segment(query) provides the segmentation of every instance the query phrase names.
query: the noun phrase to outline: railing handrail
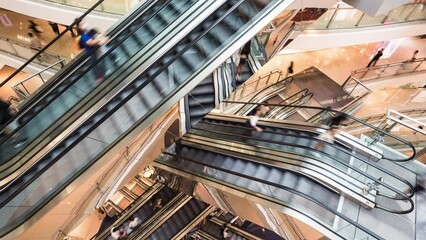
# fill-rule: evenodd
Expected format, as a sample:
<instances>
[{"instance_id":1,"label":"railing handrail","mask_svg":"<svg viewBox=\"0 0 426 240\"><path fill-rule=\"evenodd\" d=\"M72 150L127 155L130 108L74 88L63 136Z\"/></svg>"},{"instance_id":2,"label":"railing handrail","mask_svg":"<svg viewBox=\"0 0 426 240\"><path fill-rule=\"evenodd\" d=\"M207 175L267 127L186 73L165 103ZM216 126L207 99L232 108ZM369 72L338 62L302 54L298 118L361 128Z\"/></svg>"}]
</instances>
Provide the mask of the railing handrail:
<instances>
[{"instance_id":1,"label":"railing handrail","mask_svg":"<svg viewBox=\"0 0 426 240\"><path fill-rule=\"evenodd\" d=\"M405 119L409 119L408 120L418 124L419 126L424 127L426 126L426 124L419 121L401 113L397 111L392 109L388 109L387 114L388 121L390 121L401 124L402 125L413 130L413 131L418 132L424 135L426 135L426 131L423 130L423 127L422 129L412 126L412 124L405 123L405 122L401 120ZM391 115L394 114L400 117L398 118L396 118Z\"/></svg>"},{"instance_id":2,"label":"railing handrail","mask_svg":"<svg viewBox=\"0 0 426 240\"><path fill-rule=\"evenodd\" d=\"M426 57L422 57L424 58L415 58L413 61L412 59L401 61L393 62L385 64L375 65L377 66L368 67L360 69L355 70L351 72L351 76L355 74L366 72L371 70L375 70L390 67L402 65L407 63L422 62L426 60Z\"/></svg>"},{"instance_id":3,"label":"railing handrail","mask_svg":"<svg viewBox=\"0 0 426 240\"><path fill-rule=\"evenodd\" d=\"M411 148L412 150L412 155L405 159L400 160L398 159L394 159L386 158L383 154L383 159L389 160L392 161L400 162L412 160L416 154L416 151L414 146L409 142L399 137L389 133L383 130L365 122L353 116L343 112L336 110L326 108L322 107L308 106L298 105L280 104L262 103L262 105L269 106L280 107L278 106L285 107L294 107L299 108L312 109L324 111L331 112L339 114L343 114L349 118L366 126L369 127L382 134L392 138L405 144ZM227 103L242 104L259 105L260 103L247 102L237 101L229 101L225 100L222 102Z\"/></svg>"},{"instance_id":4,"label":"railing handrail","mask_svg":"<svg viewBox=\"0 0 426 240\"><path fill-rule=\"evenodd\" d=\"M59 90L54 97L49 99L47 103L53 102L58 96L64 92L74 83L82 76L88 72L89 72L92 67L96 65L104 59L106 58L106 56L116 49L119 45L127 39L131 35L129 35L119 40L114 44L101 56L94 62L89 64L89 67L81 72L75 79L67 83L63 89ZM14 134L20 129L28 122L33 118L31 117L21 122L21 124L13 130L10 134ZM129 15L126 19L133 19L132 16L134 13L135 15L141 13L136 10ZM16 117L0 127L0 130L9 124L13 121L15 121ZM124 30L116 27L111 32L117 31L118 32ZM43 108L38 108L40 109L35 110L36 114L37 114L43 110ZM8 138L3 138L0 142L1 145ZM81 15L83 16L77 19L75 23L81 20L85 15ZM83 56L87 56L92 53L85 52ZM149 1L146 1L145 4L149 5L153 0ZM138 29L136 28L131 30L132 34ZM66 71L61 73L69 74L65 72L68 70L73 71L66 67ZM67 66L74 64L79 64L75 61ZM18 114L22 114L22 107L18 113ZM127 23L125 19L124 21L120 23ZM25 114L29 111L25 111L24 114ZM28 106L27 103L24 107ZM143 7L139 8L143 10ZM7 80L2 83L4 84ZM161 8L157 10L158 12ZM99 0L102 1L104 0ZM172 0L167 0L170 1ZM63 33L66 31L62 32ZM0 86L1 88L1 83Z\"/></svg>"},{"instance_id":5,"label":"railing handrail","mask_svg":"<svg viewBox=\"0 0 426 240\"><path fill-rule=\"evenodd\" d=\"M365 122L367 122L373 119L377 119L377 121L383 120L383 118L386 118L387 114L388 113L384 113L382 114L378 114L365 117L361 117L360 119ZM404 114L405 114L409 116L412 114L419 112L425 112L426 114L426 109L422 108L418 108L420 109L409 109L397 111Z\"/></svg>"},{"instance_id":6,"label":"railing handrail","mask_svg":"<svg viewBox=\"0 0 426 240\"><path fill-rule=\"evenodd\" d=\"M62 59L60 60L55 63L48 66L36 73L13 85L12 88L13 88L21 84L22 84L36 76L52 68L56 65L63 63L66 60Z\"/></svg>"},{"instance_id":7,"label":"railing handrail","mask_svg":"<svg viewBox=\"0 0 426 240\"><path fill-rule=\"evenodd\" d=\"M356 8L340 8L340 4L335 8L331 8L327 9L334 12L330 19L326 19L324 22L325 27L319 26L310 26L309 30L325 30L346 29L363 28L370 27L385 26L395 24L400 24L408 22L425 21L426 17L419 17L415 19L410 19L414 12L414 9L410 11L408 15L404 16L402 21L398 20L393 22L385 22L393 14L395 10L402 7L406 7L408 5L421 5L426 5L425 1L419 3L409 3L402 5L395 9L390 10L384 14L379 15L375 17L378 17L385 14L384 18L379 21L378 24L372 24L360 25L361 22L366 14L359 10L362 14L358 19L355 24L347 25L340 27L329 27L333 24L338 11L343 10L343 11L352 10L357 10Z\"/></svg>"},{"instance_id":8,"label":"railing handrail","mask_svg":"<svg viewBox=\"0 0 426 240\"><path fill-rule=\"evenodd\" d=\"M4 37L0 37L0 40L5 40L3 41L9 42L13 44L18 45L25 48L30 49L37 49L34 47L32 47L21 42L13 40L13 39L6 38ZM59 58L63 57L61 55L53 53L49 51L45 51L45 54L55 57ZM3 49L2 51L4 51Z\"/></svg>"},{"instance_id":9,"label":"railing handrail","mask_svg":"<svg viewBox=\"0 0 426 240\"><path fill-rule=\"evenodd\" d=\"M59 40L65 34L76 26L78 22L82 21L84 18L86 16L93 11L96 7L100 5L104 0L100 0L95 3L95 4L79 17L69 26L63 31L58 34L60 35L57 36L42 48L26 62L20 67L13 72L10 76L0 83L0 88L4 85L19 73L27 66L40 56L43 53L51 46Z\"/></svg>"}]
</instances>

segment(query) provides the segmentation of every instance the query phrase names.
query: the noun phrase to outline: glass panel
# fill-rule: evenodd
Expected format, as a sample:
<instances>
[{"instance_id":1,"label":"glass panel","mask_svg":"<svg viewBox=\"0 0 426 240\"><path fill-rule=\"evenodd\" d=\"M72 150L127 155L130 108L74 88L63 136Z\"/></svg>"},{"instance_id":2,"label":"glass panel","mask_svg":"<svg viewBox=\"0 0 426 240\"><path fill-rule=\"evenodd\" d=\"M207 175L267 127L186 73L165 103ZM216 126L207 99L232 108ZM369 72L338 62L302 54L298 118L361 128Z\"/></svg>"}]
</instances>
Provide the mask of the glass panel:
<instances>
[{"instance_id":1,"label":"glass panel","mask_svg":"<svg viewBox=\"0 0 426 240\"><path fill-rule=\"evenodd\" d=\"M356 9L338 9L337 14L336 14L334 19L329 28L350 28L355 26L361 17L362 16L362 12Z\"/></svg>"},{"instance_id":2,"label":"glass panel","mask_svg":"<svg viewBox=\"0 0 426 240\"><path fill-rule=\"evenodd\" d=\"M104 0L102 4L95 9L95 11L105 12L110 13L123 15L128 12L132 9L139 3L143 0ZM93 4L97 2L98 1L76 0L48 0L46 1L54 2L70 6L88 9L89 8L93 6Z\"/></svg>"},{"instance_id":3,"label":"glass panel","mask_svg":"<svg viewBox=\"0 0 426 240\"><path fill-rule=\"evenodd\" d=\"M331 9L326 12L317 20L315 22L308 26L308 29L327 29L327 26L331 20L333 15L336 10L337 9Z\"/></svg>"},{"instance_id":4,"label":"glass panel","mask_svg":"<svg viewBox=\"0 0 426 240\"><path fill-rule=\"evenodd\" d=\"M0 39L0 51L9 52L7 53L15 54L15 53L11 48L9 44L6 39Z\"/></svg>"},{"instance_id":5,"label":"glass panel","mask_svg":"<svg viewBox=\"0 0 426 240\"><path fill-rule=\"evenodd\" d=\"M408 15L412 12L414 8L417 8L417 5L410 4L408 5L402 6L393 10L390 11L388 16L389 16L387 20L384 23L384 24L395 23L405 22L408 17Z\"/></svg>"},{"instance_id":6,"label":"glass panel","mask_svg":"<svg viewBox=\"0 0 426 240\"><path fill-rule=\"evenodd\" d=\"M412 21L417 20L425 20L426 18L426 3L419 3L415 9L409 17L408 15L408 20Z\"/></svg>"}]
</instances>

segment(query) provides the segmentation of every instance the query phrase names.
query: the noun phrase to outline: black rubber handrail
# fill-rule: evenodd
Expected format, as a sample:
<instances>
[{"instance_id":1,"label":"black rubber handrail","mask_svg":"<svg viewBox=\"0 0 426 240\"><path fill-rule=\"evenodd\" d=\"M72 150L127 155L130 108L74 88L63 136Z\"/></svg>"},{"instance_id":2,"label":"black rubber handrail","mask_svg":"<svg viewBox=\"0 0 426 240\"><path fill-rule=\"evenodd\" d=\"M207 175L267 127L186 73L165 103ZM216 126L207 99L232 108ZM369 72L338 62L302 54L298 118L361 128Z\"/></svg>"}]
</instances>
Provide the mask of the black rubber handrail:
<instances>
[{"instance_id":1,"label":"black rubber handrail","mask_svg":"<svg viewBox=\"0 0 426 240\"><path fill-rule=\"evenodd\" d=\"M381 129L367 123L357 118L343 112L336 110L321 107L307 106L292 105L282 104L277 104L263 103L261 104L267 106L290 107L294 107L304 109L313 109L317 110L326 111L339 114L343 114L354 121L355 121L375 130L381 133L382 134L392 138L405 144L411 148L412 152L411 156L408 157L404 159L398 159L386 158L383 154L383 159L384 159L397 162L401 162L408 161L413 159L416 153L416 151L413 145L409 142L399 137L384 131ZM235 101L229 101L225 100L222 102L226 103L243 104L255 105L259 105L260 103L247 102Z\"/></svg>"},{"instance_id":2,"label":"black rubber handrail","mask_svg":"<svg viewBox=\"0 0 426 240\"><path fill-rule=\"evenodd\" d=\"M110 53L118 47L125 40L119 41L108 49L104 54L95 61L89 64L86 70L81 72L73 81L59 81L63 78L74 71L77 66L81 64L81 60L85 60L92 54L85 51L77 59L70 63L65 65L65 69L54 75L54 79L47 82L48 85L42 88L34 97L30 98L15 116L5 124L0 127L0 131L19 117L25 117L29 114L28 112L41 97L45 96L58 87L60 85L54 86L49 86L56 83L65 85L65 87L52 98L44 104L47 105L54 101L59 96L69 88L85 74L106 57ZM33 61L36 58L41 54L50 46L60 39L65 33L71 29L94 9L105 0L100 0L86 12L63 31L36 54L25 63L3 82L0 87L7 82ZM146 2L139 8L134 11L109 33L110 36L114 36L123 30L123 27L131 22L138 15L143 11L153 2L158 0L151 0ZM17 132L20 128L28 122L37 114L43 110L41 107L38 111L32 112L30 117L21 122L19 126L11 132L12 135ZM3 139L0 144L4 143ZM98 47L94 48L98 50Z\"/></svg>"},{"instance_id":3,"label":"black rubber handrail","mask_svg":"<svg viewBox=\"0 0 426 240\"><path fill-rule=\"evenodd\" d=\"M295 100L287 104L297 106L299 105L294 105L297 103L303 101L301 100L307 97L309 101L312 98L313 94L312 92L308 92L310 91L306 88L302 90L301 90L294 94L288 97L279 103L280 104L286 104L287 101L295 97L295 96L302 95ZM284 111L287 111L287 108L279 107L275 107L273 108L264 115L269 115L269 114L272 110L276 108L281 108L273 115L269 117L274 118L274 116L278 115ZM294 106L293 108L295 108Z\"/></svg>"},{"instance_id":4,"label":"black rubber handrail","mask_svg":"<svg viewBox=\"0 0 426 240\"><path fill-rule=\"evenodd\" d=\"M194 39L185 47L176 52L172 50L175 54L143 82L140 86L134 87L133 85L129 85L120 92L124 93L131 89L131 94L124 94L124 98L119 94L117 94L101 107L83 124L82 124L72 133L66 137L51 150L50 154L46 153L42 158L49 162L43 168L38 170L35 174L30 177L23 183L10 195L4 198L0 204L0 208L4 206L9 201L19 194L21 190L25 188L54 164L83 139L87 136L133 97L137 94L146 86L150 83L165 70L175 61L191 48L201 39L205 36L217 25L247 0L239 0L220 17L214 19L213 23L208 27L203 29L200 35ZM46 204L40 204L29 211L22 221L26 221L33 215L41 209ZM43 201L44 203L48 202L61 192L65 186L62 186L54 191ZM94 160L90 162L82 169L74 175L74 178L78 176L94 163ZM14 230L17 226L11 226L4 232L0 232L0 237L1 237ZM51 155L52 151L58 148L65 148L58 154ZM152 109L140 120L142 121L147 118ZM112 146L110 145L103 151L99 155L109 150ZM65 141L72 139L72 143L65 145ZM120 136L116 141L122 140L123 136ZM79 129L83 129L84 133L79 133ZM93 159L99 159L102 156L98 156ZM142 75L147 73L149 71L145 71ZM68 181L69 183L75 179L72 179ZM166 99L172 98L169 95ZM113 107L109 108L110 103ZM181 41L185 41L188 39L184 39ZM176 88L173 92L177 91ZM32 169L27 170L31 171Z\"/></svg>"},{"instance_id":5,"label":"black rubber handrail","mask_svg":"<svg viewBox=\"0 0 426 240\"><path fill-rule=\"evenodd\" d=\"M32 57L28 60L20 67L17 69L8 77L2 82L0 83L0 87L1 87L18 74L28 65L34 60L37 58L44 52L52 45L58 41L65 33L71 30L79 22L86 16L90 13L104 1L105 0L100 0L97 2L78 18L69 26L57 36L42 48Z\"/></svg>"},{"instance_id":6,"label":"black rubber handrail","mask_svg":"<svg viewBox=\"0 0 426 240\"><path fill-rule=\"evenodd\" d=\"M134 28L130 33L118 41L113 45L101 56L97 60L90 64L89 64L87 68L79 73L72 81L66 81L62 82L67 85L53 97L48 101L43 104L47 105L58 99L56 98L62 95L61 94L65 92L76 82L82 77L90 71L95 66L104 59L108 57L110 53L118 47L126 40L134 34L139 28ZM24 120L20 122L19 126L9 133L13 135L29 122L33 119L33 117L45 109L40 107L37 111L32 112L32 116L28 117ZM159 8L143 23L141 25L145 24L163 8ZM1 145L9 138L3 138L0 142ZM135 16L131 15L133 17L127 21L126 20L126 24L133 20ZM167 0L163 6L163 7L167 5L172 0ZM7 126L11 122L16 119L11 119L8 123L3 126ZM122 30L117 27L117 31ZM87 54L94 54L92 53L84 53ZM150 1L156 1L152 0Z\"/></svg>"},{"instance_id":7,"label":"black rubber handrail","mask_svg":"<svg viewBox=\"0 0 426 240\"><path fill-rule=\"evenodd\" d=\"M359 174L364 176L373 181L379 185L383 186L392 191L396 193L394 197L381 194L377 195L385 196L393 200L401 200L410 202L410 208L405 210L400 210L388 208L376 203L377 207L384 210L392 213L401 214L406 214L412 212L414 209L414 203L411 198L414 194L414 187L406 180L394 174L388 170L383 168L380 166L371 164L370 162L358 157L345 149L337 149L375 168L393 177L406 185L411 191L408 195L403 192L384 182L381 182L373 176L367 173L360 170L352 165L346 163L341 161L328 153L319 151L307 146L296 144L276 141L272 140L260 139L261 141L266 142L288 146L301 148L310 151L318 152L339 163L351 169ZM309 139L313 139L307 136L303 136L292 134L284 133L278 133L271 131L264 130L264 132L288 136ZM221 134L234 136L238 136L255 140L258 140L258 138L251 136L243 136L228 132L220 132ZM323 140L315 139L322 142L325 144L335 148L335 146ZM252 130L250 128L238 126L233 126L233 128L239 128L248 130ZM219 133L219 132L205 129L200 129L207 132ZM300 153L289 152L290 154L295 155L300 155ZM328 165L343 173L343 172L332 165ZM195 125L194 129L198 129ZM311 158L313 156L306 156ZM207 124L212 124L208 123L204 122ZM323 163L327 164L326 162Z\"/></svg>"},{"instance_id":8,"label":"black rubber handrail","mask_svg":"<svg viewBox=\"0 0 426 240\"><path fill-rule=\"evenodd\" d=\"M336 210L331 208L309 195L298 191L294 189L261 179L256 178L252 176L242 174L242 173L232 171L227 168L223 168L206 163L200 163L197 161L190 159L181 157L171 153L164 152L162 153L170 156L174 158L182 158L187 161L203 166L206 166L230 174L234 175L267 185L275 187L302 197L310 201L328 211L341 218L360 229L371 236L377 239L384 239L379 236L367 228L354 221L350 218L344 215ZM296 210L294 207L293 209L302 214L308 217L322 226L330 230L343 239L346 238L337 233L328 226L321 222L319 222L302 211L302 209ZM157 160L158 163L166 165L175 168L175 166L169 164L169 163ZM194 175L193 173L185 169L178 169L188 173ZM213 179L217 182L221 182L223 185L223 181L217 179ZM206 176L201 176L198 174L195 174L204 179ZM278 204L283 205L281 201L276 201ZM246 192L252 192L251 190L247 189ZM299 173L294 172L295 175L299 175ZM284 204L284 206L289 207L288 204ZM311 179L312 181L317 182L315 179ZM271 196L266 200L270 201ZM255 195L259 197L258 193ZM229 184L235 186L234 184ZM238 188L242 187L236 186Z\"/></svg>"},{"instance_id":9,"label":"black rubber handrail","mask_svg":"<svg viewBox=\"0 0 426 240\"><path fill-rule=\"evenodd\" d=\"M409 181L384 168L373 161L369 161L352 154L352 152L344 148L338 148L339 152L340 151L352 156L360 161L377 169L393 177L406 185L411 191L409 194L403 193L403 195L407 195L410 198L414 196L413 185ZM305 148L306 149L328 155L327 153L323 153L320 151L301 145L289 143L277 142L273 140L262 140L267 141L273 143L284 144L289 146ZM309 139L313 139L308 136L303 136L296 134L287 133L284 135L288 136ZM337 148L336 146L332 144L320 139L315 140L320 141L329 146L333 148ZM278 133L269 131L265 129L264 131L272 134L276 134L283 135L282 133ZM381 184L381 182L371 176L370 178L376 182ZM269 128L286 128L284 127L278 127L266 126ZM250 128L246 128L241 126L237 126L240 128L244 128L248 130L253 130ZM351 164L346 166L350 168L354 168ZM226 125L215 123L215 125L221 125L226 127ZM358 170L352 169L356 172ZM232 123L241 124L236 122ZM310 131L306 130L300 130L303 131ZM346 163L341 162L345 165ZM260 125L261 123L263 121L260 121ZM212 124L211 122L207 124ZM329 157L333 159L333 157ZM230 120L224 120L229 121ZM403 192L398 192L401 193Z\"/></svg>"},{"instance_id":10,"label":"black rubber handrail","mask_svg":"<svg viewBox=\"0 0 426 240\"><path fill-rule=\"evenodd\" d=\"M270 88L280 84L284 85L281 87L283 91L284 90L285 90L289 84L293 81L293 76L289 76L291 77L284 78L271 85L270 85L256 93L253 97L250 98L250 102L258 96L264 94L263 92ZM243 110L244 108L244 106L243 106L236 111L235 111L237 114ZM268 99L274 97L272 96L266 96ZM271 71L271 75L273 74ZM268 104L264 104L262 105L266 105ZM259 104L261 103L256 103Z\"/></svg>"},{"instance_id":11,"label":"black rubber handrail","mask_svg":"<svg viewBox=\"0 0 426 240\"><path fill-rule=\"evenodd\" d=\"M304 95L290 103L289 103L290 105L301 106L311 99L313 97L314 93L311 92L305 95ZM288 108L283 108L275 115L279 115L277 116L281 117L283 116L278 116L288 111L289 111L290 115L295 114L290 112L294 111L296 111L296 109L298 108L294 107L289 110ZM306 99L308 100L305 100ZM298 104L300 105L297 105Z\"/></svg>"},{"instance_id":12,"label":"black rubber handrail","mask_svg":"<svg viewBox=\"0 0 426 240\"><path fill-rule=\"evenodd\" d=\"M137 210L136 211L144 205L139 206L140 202L144 198L145 198L148 193L150 193L152 197L159 193L160 192L166 188L162 187L158 192L152 193L154 194L151 193L151 189L152 189L160 183L156 182L153 184L143 193L129 205L121 212L116 215L117 216L117 220L112 223L108 227L115 226L119 226L123 224L130 216L128 215L132 215L135 214L133 210ZM90 240L93 240L97 238L103 238L109 234L110 230L110 228L106 228L103 232L99 233L99 232L90 238ZM133 208L138 206L139 208L137 209L133 209ZM125 219L121 218L124 216ZM148 200L151 199L150 197Z\"/></svg>"}]
</instances>

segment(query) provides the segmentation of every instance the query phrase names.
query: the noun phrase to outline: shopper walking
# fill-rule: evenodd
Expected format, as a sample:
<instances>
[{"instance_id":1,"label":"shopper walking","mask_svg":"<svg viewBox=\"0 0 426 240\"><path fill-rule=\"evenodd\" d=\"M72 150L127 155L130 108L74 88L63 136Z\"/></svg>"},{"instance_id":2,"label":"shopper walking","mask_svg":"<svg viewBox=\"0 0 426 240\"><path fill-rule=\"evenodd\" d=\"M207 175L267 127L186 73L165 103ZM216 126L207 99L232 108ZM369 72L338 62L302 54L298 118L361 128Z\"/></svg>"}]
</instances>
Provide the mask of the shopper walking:
<instances>
[{"instance_id":1,"label":"shopper walking","mask_svg":"<svg viewBox=\"0 0 426 240\"><path fill-rule=\"evenodd\" d=\"M102 82L105 78L105 70L103 61L97 62L96 49L96 47L101 46L107 42L109 38L108 37L98 38L97 37L98 32L96 29L92 29L89 31L81 30L82 32L79 43L80 47L84 48L85 51L91 54L90 56L90 60L92 64L96 64L94 67L96 81L98 82Z\"/></svg>"},{"instance_id":2,"label":"shopper walking","mask_svg":"<svg viewBox=\"0 0 426 240\"><path fill-rule=\"evenodd\" d=\"M289 67L287 68L287 72L285 78L289 77L288 76L293 74L294 72L293 68L294 64L293 61L291 61Z\"/></svg>"},{"instance_id":3,"label":"shopper walking","mask_svg":"<svg viewBox=\"0 0 426 240\"><path fill-rule=\"evenodd\" d=\"M36 23L32 20L28 20L29 22L28 28L35 36L41 40L44 40L43 36L41 35L44 31L42 27L41 27Z\"/></svg>"},{"instance_id":4,"label":"shopper walking","mask_svg":"<svg viewBox=\"0 0 426 240\"><path fill-rule=\"evenodd\" d=\"M378 60L382 57L384 49L385 48L381 48L375 55L372 59L367 66L367 68L371 66L375 66Z\"/></svg>"},{"instance_id":5,"label":"shopper walking","mask_svg":"<svg viewBox=\"0 0 426 240\"><path fill-rule=\"evenodd\" d=\"M258 132L262 132L264 130L256 125L262 113L262 110L260 106L257 106L253 111L249 118L248 123L248 125L256 131Z\"/></svg>"},{"instance_id":6,"label":"shopper walking","mask_svg":"<svg viewBox=\"0 0 426 240\"><path fill-rule=\"evenodd\" d=\"M51 27L53 32L57 35L61 34L60 33L58 24L54 22L50 21L48 22L50 26Z\"/></svg>"},{"instance_id":7,"label":"shopper walking","mask_svg":"<svg viewBox=\"0 0 426 240\"><path fill-rule=\"evenodd\" d=\"M338 134L340 126L341 126L343 121L344 121L348 118L346 113L342 113L337 115L331 119L329 124L329 128L325 133L318 135L318 139L323 141L317 141L314 147L317 150L322 150L325 145L324 141L325 142L332 144L334 143L334 139L337 134Z\"/></svg>"},{"instance_id":8,"label":"shopper walking","mask_svg":"<svg viewBox=\"0 0 426 240\"><path fill-rule=\"evenodd\" d=\"M420 52L417 50L416 49L413 53L411 60L411 61L415 61L418 53Z\"/></svg>"}]
</instances>

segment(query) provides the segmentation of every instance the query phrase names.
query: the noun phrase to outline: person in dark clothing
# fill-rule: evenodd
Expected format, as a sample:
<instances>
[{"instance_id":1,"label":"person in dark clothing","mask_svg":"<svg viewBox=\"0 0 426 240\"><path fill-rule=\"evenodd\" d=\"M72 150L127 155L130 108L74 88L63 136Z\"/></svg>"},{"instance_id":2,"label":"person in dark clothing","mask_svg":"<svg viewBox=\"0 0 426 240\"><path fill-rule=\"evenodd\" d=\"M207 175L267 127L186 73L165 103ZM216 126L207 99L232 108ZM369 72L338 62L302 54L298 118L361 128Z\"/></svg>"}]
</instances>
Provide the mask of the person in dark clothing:
<instances>
[{"instance_id":1,"label":"person in dark clothing","mask_svg":"<svg viewBox=\"0 0 426 240\"><path fill-rule=\"evenodd\" d=\"M341 126L343 121L347 120L348 118L347 114L343 113L340 113L332 118L328 124L329 128L325 133L319 135L317 139L322 140L322 141L317 141L314 147L315 149L320 151L324 148L325 144L323 141L330 143L333 144L335 136L337 135L339 131L339 127ZM315 156L320 155L318 154L314 154Z\"/></svg>"},{"instance_id":2,"label":"person in dark clothing","mask_svg":"<svg viewBox=\"0 0 426 240\"><path fill-rule=\"evenodd\" d=\"M11 123L6 126L4 125L9 122L13 117L10 113L10 109L11 107L9 103L4 101L0 99L0 126L4 127L3 131L2 132L6 137L10 138L15 145L16 148L21 146L26 142L26 138L19 139L18 137L11 134L12 130L13 131L12 127L13 123Z\"/></svg>"},{"instance_id":3,"label":"person in dark clothing","mask_svg":"<svg viewBox=\"0 0 426 240\"><path fill-rule=\"evenodd\" d=\"M107 42L109 38L108 37L98 38L96 36L99 32L95 29L91 29L90 31L82 32L80 39L81 43L80 45L83 46L85 51L91 54L90 59L91 62L94 63L97 61L97 57L95 51L97 46L101 46ZM94 68L96 80L97 82L101 82L105 79L104 74L105 76L105 70L104 65L102 61L100 61L100 62L96 64Z\"/></svg>"},{"instance_id":4,"label":"person in dark clothing","mask_svg":"<svg viewBox=\"0 0 426 240\"><path fill-rule=\"evenodd\" d=\"M243 67L244 65L247 61L251 51L251 41L248 41L243 47L240 54L240 61L238 67L237 66L236 76L240 76L243 70Z\"/></svg>"},{"instance_id":5,"label":"person in dark clothing","mask_svg":"<svg viewBox=\"0 0 426 240\"><path fill-rule=\"evenodd\" d=\"M28 20L29 22L28 29L38 38L42 40L44 40L43 36L40 34L43 33L43 28L42 28L36 23L32 20Z\"/></svg>"},{"instance_id":6,"label":"person in dark clothing","mask_svg":"<svg viewBox=\"0 0 426 240\"><path fill-rule=\"evenodd\" d=\"M382 57L384 49L382 47L375 55L372 59L367 66L367 68L371 66L375 66L378 60Z\"/></svg>"},{"instance_id":7,"label":"person in dark clothing","mask_svg":"<svg viewBox=\"0 0 426 240\"><path fill-rule=\"evenodd\" d=\"M48 22L51 27L53 32L57 35L61 34L60 33L59 28L57 23L49 21L50 22Z\"/></svg>"},{"instance_id":8,"label":"person in dark clothing","mask_svg":"<svg viewBox=\"0 0 426 240\"><path fill-rule=\"evenodd\" d=\"M294 73L293 66L294 65L293 61L291 61L289 66L287 70L286 77L287 79L288 76L293 74Z\"/></svg>"}]
</instances>

